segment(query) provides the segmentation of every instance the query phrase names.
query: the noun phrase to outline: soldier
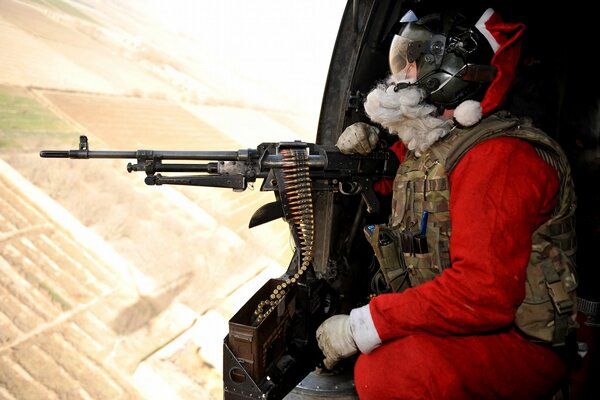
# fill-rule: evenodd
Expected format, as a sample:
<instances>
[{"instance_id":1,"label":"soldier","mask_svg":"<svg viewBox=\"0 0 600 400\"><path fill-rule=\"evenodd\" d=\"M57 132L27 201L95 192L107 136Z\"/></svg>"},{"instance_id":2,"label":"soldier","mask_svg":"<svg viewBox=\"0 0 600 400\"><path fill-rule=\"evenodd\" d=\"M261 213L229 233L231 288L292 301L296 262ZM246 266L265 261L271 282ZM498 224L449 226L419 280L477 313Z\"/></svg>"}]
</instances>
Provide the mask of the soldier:
<instances>
[{"instance_id":1,"label":"soldier","mask_svg":"<svg viewBox=\"0 0 600 400\"><path fill-rule=\"evenodd\" d=\"M515 75L524 25L504 22L495 10L489 9L473 20L455 12L428 15L420 19L410 12L402 18L402 27L390 44L390 77L369 93L364 106L369 119L401 139L393 146L402 163L393 185L392 209L388 225L367 228L374 251L392 293L382 294L346 315L336 315L326 320L317 331L317 341L325 356L324 365L330 369L340 360L360 351L355 368L356 389L361 399L534 399L553 393L567 373L561 350L574 327L576 278L573 263L575 248L574 218L575 200L569 166L560 147L546 135L517 118L499 110ZM342 152L367 154L378 144L379 128L360 122L346 128L336 143Z\"/></svg>"}]
</instances>

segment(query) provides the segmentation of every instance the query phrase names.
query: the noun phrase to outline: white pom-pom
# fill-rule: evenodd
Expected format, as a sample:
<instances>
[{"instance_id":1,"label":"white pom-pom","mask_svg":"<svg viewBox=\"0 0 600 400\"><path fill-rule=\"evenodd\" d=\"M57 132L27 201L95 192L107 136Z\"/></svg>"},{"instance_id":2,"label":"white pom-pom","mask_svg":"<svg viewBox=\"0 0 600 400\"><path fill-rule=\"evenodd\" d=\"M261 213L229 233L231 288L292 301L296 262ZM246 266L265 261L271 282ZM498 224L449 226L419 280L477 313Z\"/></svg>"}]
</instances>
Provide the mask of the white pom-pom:
<instances>
[{"instance_id":1,"label":"white pom-pom","mask_svg":"<svg viewBox=\"0 0 600 400\"><path fill-rule=\"evenodd\" d=\"M481 120L482 116L482 109L480 103L476 101L472 100L466 100L457 106L453 114L454 119L461 125L467 127L473 126Z\"/></svg>"}]
</instances>

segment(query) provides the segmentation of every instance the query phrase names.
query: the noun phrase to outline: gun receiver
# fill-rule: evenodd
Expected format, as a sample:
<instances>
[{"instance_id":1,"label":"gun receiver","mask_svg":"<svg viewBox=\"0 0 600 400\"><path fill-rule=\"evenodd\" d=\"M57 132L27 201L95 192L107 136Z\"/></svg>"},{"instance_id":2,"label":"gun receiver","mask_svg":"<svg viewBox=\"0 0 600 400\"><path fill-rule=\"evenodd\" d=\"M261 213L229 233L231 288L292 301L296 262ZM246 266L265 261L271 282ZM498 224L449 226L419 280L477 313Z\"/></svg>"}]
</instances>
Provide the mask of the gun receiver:
<instances>
[{"instance_id":1,"label":"gun receiver","mask_svg":"<svg viewBox=\"0 0 600 400\"><path fill-rule=\"evenodd\" d=\"M242 191L258 179L263 179L260 191L273 191L277 201L265 205L255 212L250 222L251 227L282 217L289 223L296 250L285 276L268 281L229 321L229 332L223 343L224 365L223 376L225 400L260 398L270 400L281 399L315 368L323 357L316 344L315 331L323 320L340 309L343 297L331 284L332 271L346 268L347 260L341 248L352 249L352 240L337 248L335 259L330 256L323 257L324 249L335 245L331 238L319 237L320 231L316 228L315 219L333 219L333 214L325 204L333 205L332 196L342 195L350 203L361 203L355 217L350 210L344 213L353 222L348 237L355 237L362 219L362 203L372 215L378 215L380 204L372 185L380 179L394 177L399 164L395 155L386 149L380 148L368 155L344 155L334 146L299 142L262 143L255 149L232 151L166 151L148 150L126 151L93 151L89 149L87 137L81 136L78 150L42 150L40 157L81 159L100 158L120 158L137 160L127 164L127 172L146 172L145 184L160 185L164 184L221 187ZM185 173L182 177L162 174ZM348 197L361 194L362 200Z\"/></svg>"}]
</instances>

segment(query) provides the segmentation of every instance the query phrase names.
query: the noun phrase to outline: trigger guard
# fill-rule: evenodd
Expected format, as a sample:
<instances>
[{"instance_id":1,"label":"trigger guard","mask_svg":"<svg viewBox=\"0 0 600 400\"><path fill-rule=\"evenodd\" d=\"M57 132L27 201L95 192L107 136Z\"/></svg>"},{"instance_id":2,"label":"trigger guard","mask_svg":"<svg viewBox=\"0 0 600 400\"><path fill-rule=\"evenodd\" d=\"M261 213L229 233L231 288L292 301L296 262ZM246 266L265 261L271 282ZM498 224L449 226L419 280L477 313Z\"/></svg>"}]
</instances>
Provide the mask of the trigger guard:
<instances>
[{"instance_id":1,"label":"trigger guard","mask_svg":"<svg viewBox=\"0 0 600 400\"><path fill-rule=\"evenodd\" d=\"M345 195L354 195L360 192L360 186L358 182L339 182L338 185L339 192Z\"/></svg>"}]
</instances>

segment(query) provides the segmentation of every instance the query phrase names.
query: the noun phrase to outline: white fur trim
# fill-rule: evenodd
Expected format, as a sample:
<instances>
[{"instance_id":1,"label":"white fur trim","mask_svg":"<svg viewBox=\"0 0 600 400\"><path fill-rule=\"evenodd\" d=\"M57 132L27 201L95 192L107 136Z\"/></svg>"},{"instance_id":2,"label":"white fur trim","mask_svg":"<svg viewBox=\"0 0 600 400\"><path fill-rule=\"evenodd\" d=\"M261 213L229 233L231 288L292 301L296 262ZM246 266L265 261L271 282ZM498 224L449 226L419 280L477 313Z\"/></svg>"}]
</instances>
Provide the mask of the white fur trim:
<instances>
[{"instance_id":1,"label":"white fur trim","mask_svg":"<svg viewBox=\"0 0 600 400\"><path fill-rule=\"evenodd\" d=\"M480 121L482 117L482 110L481 105L479 102L472 100L466 100L457 106L453 114L454 119L461 125L467 127L474 125Z\"/></svg>"},{"instance_id":2,"label":"white fur trim","mask_svg":"<svg viewBox=\"0 0 600 400\"><path fill-rule=\"evenodd\" d=\"M495 12L492 8L488 8L476 23L475 26L482 34L488 41L495 54L497 52L500 46L489 30L487 29L486 24L490 18Z\"/></svg>"},{"instance_id":3,"label":"white fur trim","mask_svg":"<svg viewBox=\"0 0 600 400\"><path fill-rule=\"evenodd\" d=\"M382 342L378 334L371 316L369 306L368 304L359 308L352 309L350 313L350 326L353 337L359 350L363 353L367 354L379 346Z\"/></svg>"}]
</instances>

